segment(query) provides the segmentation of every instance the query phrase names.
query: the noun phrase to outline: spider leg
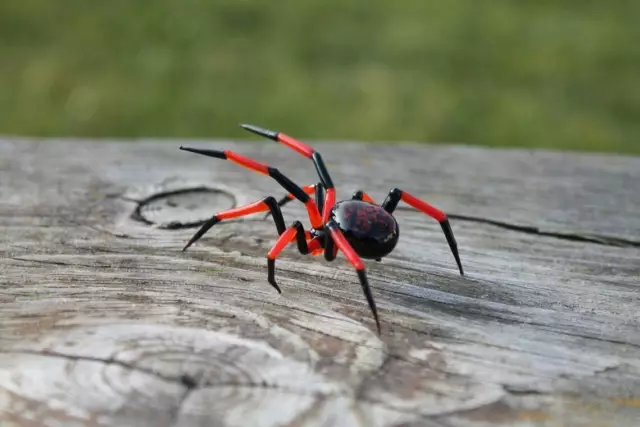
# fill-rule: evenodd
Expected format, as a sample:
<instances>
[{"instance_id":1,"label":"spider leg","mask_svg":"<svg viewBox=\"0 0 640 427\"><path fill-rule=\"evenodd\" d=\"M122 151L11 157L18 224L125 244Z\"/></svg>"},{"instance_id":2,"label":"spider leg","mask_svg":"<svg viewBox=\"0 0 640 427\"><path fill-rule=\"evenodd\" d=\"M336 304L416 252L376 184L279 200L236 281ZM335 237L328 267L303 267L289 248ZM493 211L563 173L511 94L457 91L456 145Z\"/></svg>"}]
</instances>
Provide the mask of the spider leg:
<instances>
[{"instance_id":1,"label":"spider leg","mask_svg":"<svg viewBox=\"0 0 640 427\"><path fill-rule=\"evenodd\" d=\"M274 197L270 196L263 199L244 206L227 210L216 214L204 223L198 231L193 236L182 250L184 251L203 236L211 228L220 221L227 219L235 218L269 210L273 215L274 220L279 236L283 233L286 227L284 221L281 211Z\"/></svg>"},{"instance_id":2,"label":"spider leg","mask_svg":"<svg viewBox=\"0 0 640 427\"><path fill-rule=\"evenodd\" d=\"M315 149L294 138L283 133L265 129L260 127L248 124L242 124L241 127L253 133L281 143L291 148L306 157L312 160L316 169L322 185L326 190L324 209L321 210L324 224L328 221L329 214L335 203L336 196L333 182L321 156Z\"/></svg>"},{"instance_id":3,"label":"spider leg","mask_svg":"<svg viewBox=\"0 0 640 427\"><path fill-rule=\"evenodd\" d=\"M296 220L293 224L282 233L272 248L268 253L268 281L280 294L281 291L275 280L275 259L289 243L296 239L298 248L301 254L307 254L318 249L320 245L319 239L315 238L308 242L307 241L307 235L301 222Z\"/></svg>"},{"instance_id":4,"label":"spider leg","mask_svg":"<svg viewBox=\"0 0 640 427\"><path fill-rule=\"evenodd\" d=\"M439 222L455 259L461 275L464 275L464 273L458 251L457 243L450 225L447 215L443 212L425 202L406 192L397 188L392 189L383 203L382 206L387 212L392 213L396 208L400 200L417 209Z\"/></svg>"},{"instance_id":5,"label":"spider leg","mask_svg":"<svg viewBox=\"0 0 640 427\"><path fill-rule=\"evenodd\" d=\"M319 212L324 212L325 200L325 190L321 183L317 183L315 188L316 190L315 195L316 201L317 207L318 205ZM335 203L335 192L334 194L334 205Z\"/></svg>"},{"instance_id":6,"label":"spider leg","mask_svg":"<svg viewBox=\"0 0 640 427\"><path fill-rule=\"evenodd\" d=\"M340 230L336 222L332 220L325 226L329 234L339 249L344 253L346 257L356 270L364 293L371 311L375 320L378 332L380 335L380 325L375 302L369 285L364 265L362 261L355 251L348 242Z\"/></svg>"},{"instance_id":7,"label":"spider leg","mask_svg":"<svg viewBox=\"0 0 640 427\"><path fill-rule=\"evenodd\" d=\"M212 157L231 161L251 170L271 177L275 180L298 200L305 204L310 220L311 224L313 228L321 228L323 224L321 215L314 200L300 187L284 175L277 169L251 159L229 150L199 149L180 146L181 150L187 151Z\"/></svg>"},{"instance_id":8,"label":"spider leg","mask_svg":"<svg viewBox=\"0 0 640 427\"><path fill-rule=\"evenodd\" d=\"M281 207L290 202L294 200L295 200L295 196L291 193L288 193L288 194L284 196L278 201L278 205ZM315 193L316 191L316 184L311 184L313 185L309 185L301 187L304 192L309 195ZM317 205L317 200L316 203Z\"/></svg>"},{"instance_id":9,"label":"spider leg","mask_svg":"<svg viewBox=\"0 0 640 427\"><path fill-rule=\"evenodd\" d=\"M321 183L305 186L301 187L306 194L310 194L315 193L315 199L319 212L322 212L324 202L323 195L323 188ZM281 198L278 202L278 206L282 207L295 199L295 196L290 193ZM271 214L269 211L264 218L268 218Z\"/></svg>"},{"instance_id":10,"label":"spider leg","mask_svg":"<svg viewBox=\"0 0 640 427\"><path fill-rule=\"evenodd\" d=\"M361 190L357 190L352 196L352 200L361 200L369 203L376 204L374 200L365 192Z\"/></svg>"},{"instance_id":11,"label":"spider leg","mask_svg":"<svg viewBox=\"0 0 640 427\"><path fill-rule=\"evenodd\" d=\"M330 262L334 260L337 256L338 248L330 234L326 234L324 237L324 256L325 260Z\"/></svg>"}]
</instances>

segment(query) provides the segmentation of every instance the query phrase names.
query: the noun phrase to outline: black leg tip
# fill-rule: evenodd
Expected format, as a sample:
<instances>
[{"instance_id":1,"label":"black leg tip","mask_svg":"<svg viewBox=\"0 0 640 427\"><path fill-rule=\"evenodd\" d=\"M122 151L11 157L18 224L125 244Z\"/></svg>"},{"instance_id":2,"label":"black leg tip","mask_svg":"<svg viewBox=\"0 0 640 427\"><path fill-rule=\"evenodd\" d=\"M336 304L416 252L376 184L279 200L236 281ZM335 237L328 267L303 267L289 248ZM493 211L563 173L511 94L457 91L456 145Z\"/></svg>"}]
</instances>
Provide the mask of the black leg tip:
<instances>
[{"instance_id":1,"label":"black leg tip","mask_svg":"<svg viewBox=\"0 0 640 427\"><path fill-rule=\"evenodd\" d=\"M464 272L462 264L457 250L456 250L453 252L454 258L459 269L460 275L463 276L464 276Z\"/></svg>"},{"instance_id":2,"label":"black leg tip","mask_svg":"<svg viewBox=\"0 0 640 427\"><path fill-rule=\"evenodd\" d=\"M464 276L464 273L457 246L457 244L452 230L449 222L448 218L441 221L440 224L444 233L458 267L461 275Z\"/></svg>"},{"instance_id":3,"label":"black leg tip","mask_svg":"<svg viewBox=\"0 0 640 427\"><path fill-rule=\"evenodd\" d=\"M276 289L279 294L282 294L282 292L280 288L275 281L276 280L269 280L269 283Z\"/></svg>"},{"instance_id":4,"label":"black leg tip","mask_svg":"<svg viewBox=\"0 0 640 427\"><path fill-rule=\"evenodd\" d=\"M379 320L376 315L376 317L375 319L377 334L379 336L381 336L381 326Z\"/></svg>"},{"instance_id":5,"label":"black leg tip","mask_svg":"<svg viewBox=\"0 0 640 427\"><path fill-rule=\"evenodd\" d=\"M278 140L278 132L277 132L259 127L254 125L248 124L241 124L240 126L244 129L248 131L256 134L273 140L276 141Z\"/></svg>"},{"instance_id":6,"label":"black leg tip","mask_svg":"<svg viewBox=\"0 0 640 427\"><path fill-rule=\"evenodd\" d=\"M377 331L380 336L381 332L380 324L376 306L368 281L365 270L364 269L360 270L356 270L363 290L374 319L375 320Z\"/></svg>"},{"instance_id":7,"label":"black leg tip","mask_svg":"<svg viewBox=\"0 0 640 427\"><path fill-rule=\"evenodd\" d=\"M268 258L267 260L268 268L268 281L278 292L280 294L282 293L280 288L276 282L275 279L275 259Z\"/></svg>"},{"instance_id":8,"label":"black leg tip","mask_svg":"<svg viewBox=\"0 0 640 427\"><path fill-rule=\"evenodd\" d=\"M227 159L225 152L221 150L213 149L195 148L183 146L180 146L180 150L203 155L220 159Z\"/></svg>"}]
</instances>

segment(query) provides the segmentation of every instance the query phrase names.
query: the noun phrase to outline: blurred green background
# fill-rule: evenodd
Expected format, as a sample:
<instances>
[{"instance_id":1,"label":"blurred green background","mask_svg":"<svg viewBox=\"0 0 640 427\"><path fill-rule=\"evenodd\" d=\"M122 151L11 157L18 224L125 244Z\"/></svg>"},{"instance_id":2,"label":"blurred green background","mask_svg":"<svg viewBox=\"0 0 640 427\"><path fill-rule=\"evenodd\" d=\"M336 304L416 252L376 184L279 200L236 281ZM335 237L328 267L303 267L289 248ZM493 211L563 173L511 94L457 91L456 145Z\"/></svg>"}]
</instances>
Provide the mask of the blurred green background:
<instances>
[{"instance_id":1,"label":"blurred green background","mask_svg":"<svg viewBox=\"0 0 640 427\"><path fill-rule=\"evenodd\" d=\"M41 136L156 137L251 137L236 125L246 121L302 138L360 139L370 141L403 140L640 153L640 1L539 0L535 1L325 0L154 0L4 0L0 2L0 133Z\"/></svg>"}]
</instances>

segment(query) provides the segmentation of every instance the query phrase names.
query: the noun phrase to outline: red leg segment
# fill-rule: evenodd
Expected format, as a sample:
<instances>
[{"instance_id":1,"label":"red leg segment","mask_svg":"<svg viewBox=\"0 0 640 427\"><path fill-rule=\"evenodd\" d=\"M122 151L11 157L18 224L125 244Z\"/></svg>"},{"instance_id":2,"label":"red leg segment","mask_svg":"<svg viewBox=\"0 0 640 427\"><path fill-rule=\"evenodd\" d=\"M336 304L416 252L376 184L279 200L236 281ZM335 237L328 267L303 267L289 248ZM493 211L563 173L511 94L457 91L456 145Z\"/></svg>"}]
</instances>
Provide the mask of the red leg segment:
<instances>
[{"instance_id":1,"label":"red leg segment","mask_svg":"<svg viewBox=\"0 0 640 427\"><path fill-rule=\"evenodd\" d=\"M439 210L431 205L423 201L404 191L403 191L401 195L401 200L405 202L411 206L421 211L431 217L435 219L436 221L441 222L447 219L447 215L443 212Z\"/></svg>"},{"instance_id":2,"label":"red leg segment","mask_svg":"<svg viewBox=\"0 0 640 427\"><path fill-rule=\"evenodd\" d=\"M231 151L225 149L224 153L227 159L235 163L247 168L255 171L262 174L269 175L269 167L266 165Z\"/></svg>"},{"instance_id":3,"label":"red leg segment","mask_svg":"<svg viewBox=\"0 0 640 427\"><path fill-rule=\"evenodd\" d=\"M363 193L363 201L365 201L369 203L375 204L375 202L367 193Z\"/></svg>"},{"instance_id":4,"label":"red leg segment","mask_svg":"<svg viewBox=\"0 0 640 427\"><path fill-rule=\"evenodd\" d=\"M378 332L380 334L380 325L375 302L371 290L369 286L364 264L358 255L341 232L338 226L334 221L330 221L327 225L327 228L331 237L339 249L344 253L346 257L356 270L364 293L371 311L375 320Z\"/></svg>"},{"instance_id":5,"label":"red leg segment","mask_svg":"<svg viewBox=\"0 0 640 427\"><path fill-rule=\"evenodd\" d=\"M283 144L293 149L307 158L311 159L316 150L299 141L294 138L283 133L279 132L277 136L277 140Z\"/></svg>"},{"instance_id":6,"label":"red leg segment","mask_svg":"<svg viewBox=\"0 0 640 427\"><path fill-rule=\"evenodd\" d=\"M280 236L272 248L268 253L268 259L275 259L284 248L291 242L292 242L296 235L296 227L290 227Z\"/></svg>"},{"instance_id":7,"label":"red leg segment","mask_svg":"<svg viewBox=\"0 0 640 427\"><path fill-rule=\"evenodd\" d=\"M372 204L376 204L374 200L365 192L361 190L358 190L353 194L352 199L355 200L361 200Z\"/></svg>"},{"instance_id":8,"label":"red leg segment","mask_svg":"<svg viewBox=\"0 0 640 427\"><path fill-rule=\"evenodd\" d=\"M309 254L313 256L316 256L322 254L324 250L322 246L322 241L318 238L314 238L308 241Z\"/></svg>"},{"instance_id":9,"label":"red leg segment","mask_svg":"<svg viewBox=\"0 0 640 427\"><path fill-rule=\"evenodd\" d=\"M216 217L220 220L235 218L269 210L268 205L262 200L260 200L244 206L227 210L216 214Z\"/></svg>"},{"instance_id":10,"label":"red leg segment","mask_svg":"<svg viewBox=\"0 0 640 427\"><path fill-rule=\"evenodd\" d=\"M325 200L322 217L322 220L325 225L328 221L332 209L335 205L336 201L336 193L334 188L329 188L326 193Z\"/></svg>"}]
</instances>

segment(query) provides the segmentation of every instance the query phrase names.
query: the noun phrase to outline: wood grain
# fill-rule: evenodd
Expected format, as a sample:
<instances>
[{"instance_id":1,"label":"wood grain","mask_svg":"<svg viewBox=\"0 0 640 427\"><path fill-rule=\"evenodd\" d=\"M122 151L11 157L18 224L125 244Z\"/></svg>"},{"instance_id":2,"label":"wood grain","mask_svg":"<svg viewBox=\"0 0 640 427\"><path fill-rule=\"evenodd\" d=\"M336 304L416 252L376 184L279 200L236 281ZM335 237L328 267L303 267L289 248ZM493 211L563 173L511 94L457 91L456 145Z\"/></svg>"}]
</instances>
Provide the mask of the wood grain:
<instances>
[{"instance_id":1,"label":"wood grain","mask_svg":"<svg viewBox=\"0 0 640 427\"><path fill-rule=\"evenodd\" d=\"M108 141L0 139L0 426L488 426L640 426L640 158L418 145L318 144L343 198L362 187L380 202L394 186L418 195L457 217L452 223L467 276L461 278L438 225L408 208L397 211L402 236L395 252L381 263L368 263L368 272L381 315L382 335L378 337L355 274L342 256L331 264L287 250L276 264L283 295L276 294L266 281L266 254L276 237L274 223L257 216L219 224L185 254L180 249L195 230L191 226L217 211L283 192L275 182L229 163L187 154L176 148L185 141ZM188 143L233 150L275 166L302 185L318 181L311 162L276 144L221 141ZM285 210L286 223L305 218L304 208L292 202Z\"/></svg>"}]
</instances>

